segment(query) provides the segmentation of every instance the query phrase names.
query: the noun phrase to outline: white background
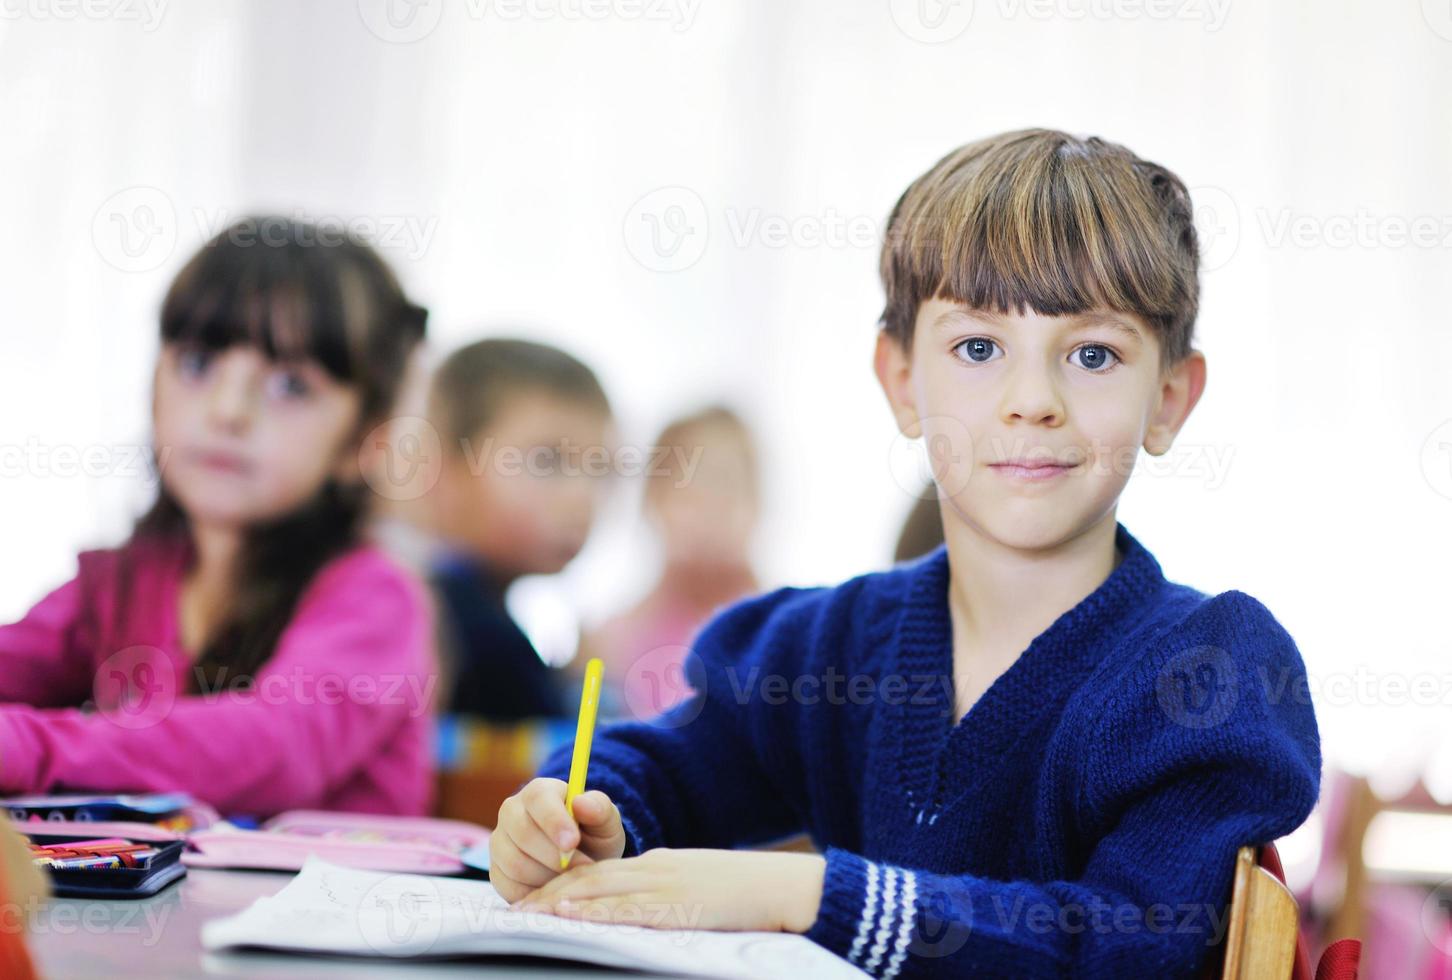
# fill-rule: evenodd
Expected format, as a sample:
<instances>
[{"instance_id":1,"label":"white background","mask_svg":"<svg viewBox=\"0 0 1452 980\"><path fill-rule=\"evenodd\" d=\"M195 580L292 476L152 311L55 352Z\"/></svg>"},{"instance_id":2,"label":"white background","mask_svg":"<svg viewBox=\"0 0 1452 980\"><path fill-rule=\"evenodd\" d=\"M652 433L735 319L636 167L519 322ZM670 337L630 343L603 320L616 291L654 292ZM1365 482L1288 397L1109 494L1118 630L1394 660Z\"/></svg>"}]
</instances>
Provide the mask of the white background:
<instances>
[{"instance_id":1,"label":"white background","mask_svg":"<svg viewBox=\"0 0 1452 980\"><path fill-rule=\"evenodd\" d=\"M1235 587L1261 598L1298 640L1316 687L1328 759L1389 779L1422 766L1448 726L1452 671L1447 625L1452 514L1452 349L1446 311L1452 303L1452 9L1445 3L1192 2L784 0L437 0L385 9L386 0L188 2L0 0L0 445L6 469L0 482L0 618L11 620L72 571L76 549L119 541L147 497L127 448L147 444L147 389L160 296L184 258L226 219L260 207L372 222L394 239L382 249L432 315L433 342L442 350L488 331L528 334L564 345L599 368L630 441L645 444L668 417L718 397L735 402L758 428L766 454L768 511L758 548L767 584L832 582L885 563L910 499L894 469L894 431L868 366L881 293L875 274L877 228L906 183L954 145L1000 130L1038 124L1108 137L1176 170L1196 192L1208 259L1198 340L1210 363L1208 392L1167 462L1133 480L1118 514L1175 578L1212 593ZM632 530L627 492L567 581L587 617L628 599L649 581L652 557ZM61 473L57 447L101 447L103 476ZM650 220L685 233L669 255L649 249ZM1432 683L1438 705L1416 705L1392 684ZM1442 757L1431 778L1452 797L1452 758ZM119 234L158 231L128 256Z\"/></svg>"}]
</instances>

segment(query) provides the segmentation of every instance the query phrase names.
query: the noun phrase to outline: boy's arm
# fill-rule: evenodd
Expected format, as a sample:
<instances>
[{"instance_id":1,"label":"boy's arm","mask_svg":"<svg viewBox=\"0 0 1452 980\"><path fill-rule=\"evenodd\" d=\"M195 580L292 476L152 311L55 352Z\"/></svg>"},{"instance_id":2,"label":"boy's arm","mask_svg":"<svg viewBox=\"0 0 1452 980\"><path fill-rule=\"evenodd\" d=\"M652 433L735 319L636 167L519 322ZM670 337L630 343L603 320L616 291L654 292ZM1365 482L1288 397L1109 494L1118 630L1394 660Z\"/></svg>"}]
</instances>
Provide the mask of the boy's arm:
<instances>
[{"instance_id":1,"label":"boy's arm","mask_svg":"<svg viewBox=\"0 0 1452 980\"><path fill-rule=\"evenodd\" d=\"M696 637L685 669L694 694L653 720L610 725L595 735L586 786L604 791L619 808L627 837L625 855L631 856L656 847L729 847L773 840L802 829L801 780L795 745L778 745L764 752L763 719L749 710L752 689L778 657L801 658L805 621L818 590L785 589L733 605L717 615ZM548 758L538 775L568 780L572 745L565 745Z\"/></svg>"},{"instance_id":2,"label":"boy's arm","mask_svg":"<svg viewBox=\"0 0 1452 980\"><path fill-rule=\"evenodd\" d=\"M1073 879L1043 883L994 881L972 875L945 875L870 861L842 850L829 849L822 902L808 936L876 977L920 978L969 976L1122 978L1192 976L1223 937L1235 853L1239 847L1270 842L1298 827L1313 807L1319 786L1320 750L1302 663L1292 640L1257 602L1237 593L1208 602L1235 623L1232 635L1192 642L1146 657L1119 696L1104 707L1087 750L1076 822L1096 843Z\"/></svg>"}]
</instances>

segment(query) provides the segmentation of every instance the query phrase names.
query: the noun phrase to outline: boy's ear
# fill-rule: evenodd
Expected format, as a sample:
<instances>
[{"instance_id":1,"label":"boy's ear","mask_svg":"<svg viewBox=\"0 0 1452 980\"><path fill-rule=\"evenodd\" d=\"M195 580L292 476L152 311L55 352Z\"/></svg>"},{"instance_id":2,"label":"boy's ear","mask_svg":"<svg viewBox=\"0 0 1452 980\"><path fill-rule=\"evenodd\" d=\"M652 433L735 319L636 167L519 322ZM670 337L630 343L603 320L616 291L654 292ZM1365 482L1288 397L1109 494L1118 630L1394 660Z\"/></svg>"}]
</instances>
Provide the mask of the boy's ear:
<instances>
[{"instance_id":1,"label":"boy's ear","mask_svg":"<svg viewBox=\"0 0 1452 980\"><path fill-rule=\"evenodd\" d=\"M1159 407L1152 417L1144 439L1144 448L1150 455L1161 456L1168 452L1174 440L1203 393L1206 382L1206 361L1202 352L1193 349L1188 355L1169 371L1162 381Z\"/></svg>"},{"instance_id":2,"label":"boy's ear","mask_svg":"<svg viewBox=\"0 0 1452 980\"><path fill-rule=\"evenodd\" d=\"M894 415L900 432L908 438L918 438L922 433L921 423L912 397L911 374L911 358L900 342L885 330L879 330L874 357L874 369Z\"/></svg>"}]
</instances>

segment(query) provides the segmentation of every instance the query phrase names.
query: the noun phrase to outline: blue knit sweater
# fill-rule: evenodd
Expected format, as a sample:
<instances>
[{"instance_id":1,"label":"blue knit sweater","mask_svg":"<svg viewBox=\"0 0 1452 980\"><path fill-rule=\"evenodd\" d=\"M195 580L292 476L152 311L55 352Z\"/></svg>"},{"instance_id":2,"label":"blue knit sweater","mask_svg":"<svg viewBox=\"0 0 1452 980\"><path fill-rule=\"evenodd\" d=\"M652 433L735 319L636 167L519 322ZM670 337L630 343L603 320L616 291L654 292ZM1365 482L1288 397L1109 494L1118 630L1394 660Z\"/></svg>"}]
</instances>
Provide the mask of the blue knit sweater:
<instances>
[{"instance_id":1,"label":"blue knit sweater","mask_svg":"<svg viewBox=\"0 0 1452 980\"><path fill-rule=\"evenodd\" d=\"M1223 933L1236 848L1280 838L1304 821L1319 793L1320 749L1303 663L1291 638L1262 603L1236 590L1212 597L1165 579L1155 558L1120 523L1115 540L1123 559L1100 586L1041 633L961 719L955 718L946 551L829 589L785 589L726 608L699 634L687 664L696 695L654 721L605 728L595 740L588 782L617 802L627 828L627 856L658 846L734 847L807 831L826 857L825 889L810 939L878 977L1192 977L1209 962ZM566 778L568 747L547 760L542 774Z\"/></svg>"}]
</instances>

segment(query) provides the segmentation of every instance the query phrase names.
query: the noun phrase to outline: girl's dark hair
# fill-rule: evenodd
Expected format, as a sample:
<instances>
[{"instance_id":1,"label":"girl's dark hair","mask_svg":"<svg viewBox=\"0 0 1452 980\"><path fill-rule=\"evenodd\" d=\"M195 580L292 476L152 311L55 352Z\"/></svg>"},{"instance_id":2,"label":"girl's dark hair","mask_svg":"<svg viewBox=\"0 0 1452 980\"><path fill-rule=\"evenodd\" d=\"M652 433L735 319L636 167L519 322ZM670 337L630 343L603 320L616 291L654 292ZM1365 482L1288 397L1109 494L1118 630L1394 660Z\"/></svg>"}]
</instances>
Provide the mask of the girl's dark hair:
<instances>
[{"instance_id":1,"label":"girl's dark hair","mask_svg":"<svg viewBox=\"0 0 1452 980\"><path fill-rule=\"evenodd\" d=\"M161 309L161 341L220 350L239 344L256 346L270 357L313 359L338 381L357 387L361 403L358 438L388 413L398 395L409 354L424 333L428 311L408 301L394 273L370 245L346 231L278 216L246 217L217 235L186 264L171 286ZM212 691L246 682L268 660L304 589L322 565L357 541L369 494L362 480L343 484L330 476L316 495L294 512L248 530L238 559L237 584L221 623L197 656L193 677ZM122 549L118 617L129 607L126 560L156 542L190 545L187 515L161 482L158 498Z\"/></svg>"}]
</instances>

